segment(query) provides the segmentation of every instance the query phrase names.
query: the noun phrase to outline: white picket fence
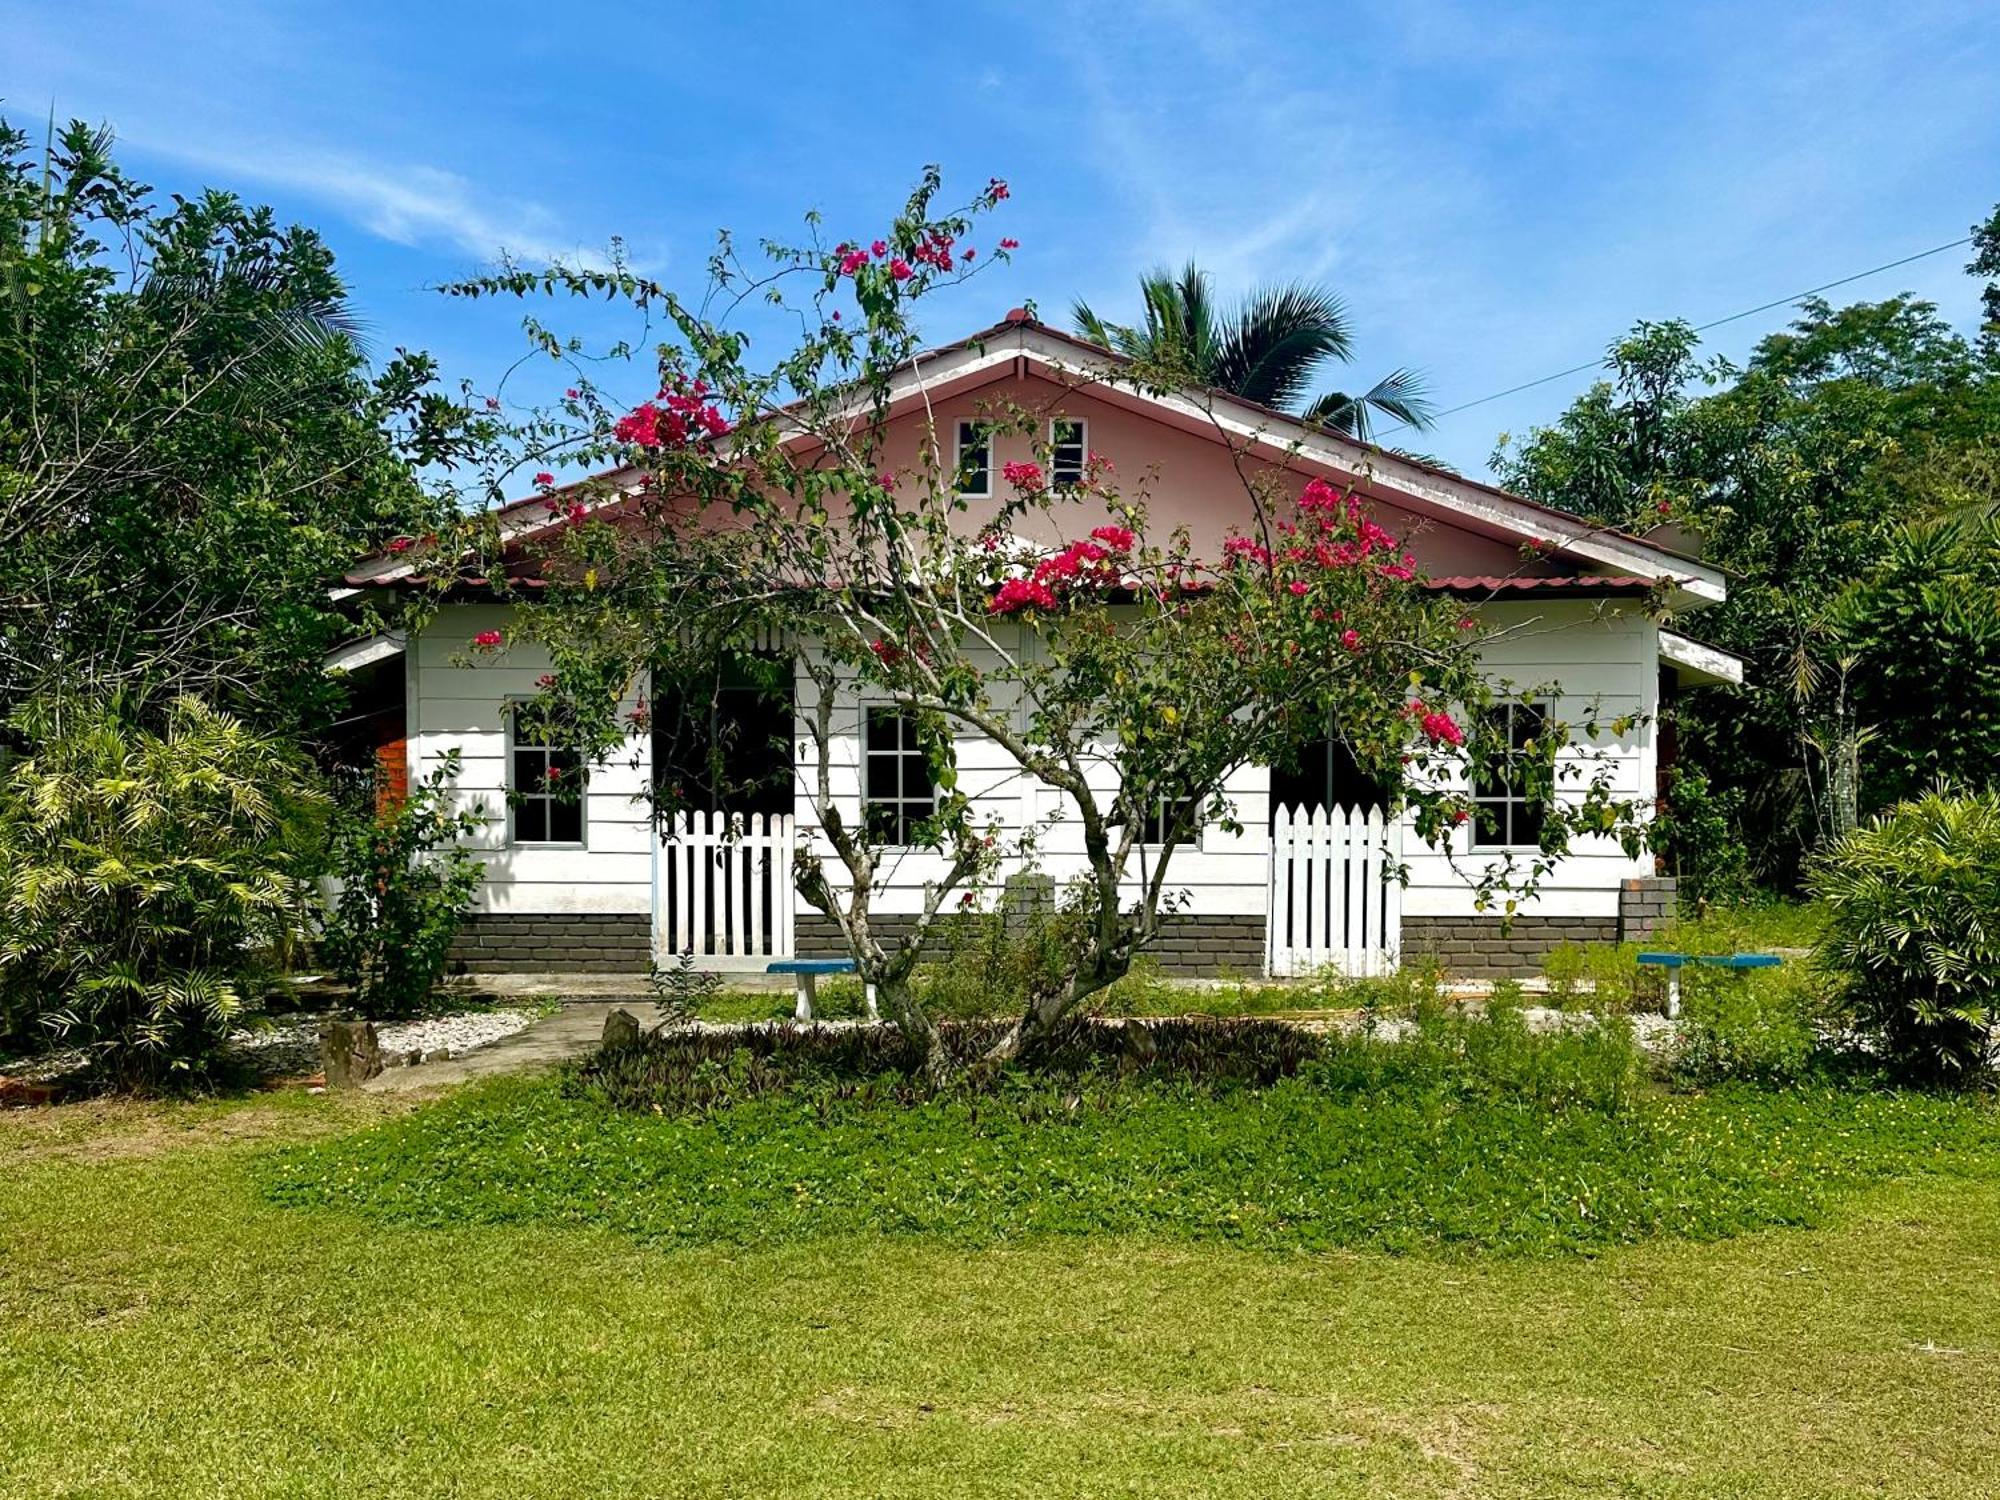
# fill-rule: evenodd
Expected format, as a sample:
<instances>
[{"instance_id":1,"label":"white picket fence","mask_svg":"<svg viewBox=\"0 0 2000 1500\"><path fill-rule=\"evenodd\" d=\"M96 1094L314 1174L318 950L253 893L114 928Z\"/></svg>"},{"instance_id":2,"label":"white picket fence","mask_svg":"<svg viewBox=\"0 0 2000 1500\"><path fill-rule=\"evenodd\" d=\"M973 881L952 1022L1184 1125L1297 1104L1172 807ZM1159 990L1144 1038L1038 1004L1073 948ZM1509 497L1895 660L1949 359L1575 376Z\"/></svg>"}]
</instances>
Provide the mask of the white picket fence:
<instances>
[{"instance_id":1,"label":"white picket fence","mask_svg":"<svg viewBox=\"0 0 2000 1500\"><path fill-rule=\"evenodd\" d=\"M672 818L666 840L655 839L653 854L653 931L656 960L666 965L691 952L704 970L762 970L772 960L793 957L795 894L792 873L794 818L790 815L746 815L688 811Z\"/></svg>"},{"instance_id":2,"label":"white picket fence","mask_svg":"<svg viewBox=\"0 0 2000 1500\"><path fill-rule=\"evenodd\" d=\"M1304 976L1329 968L1353 978L1393 973L1400 960L1401 885L1389 872L1401 854L1401 823L1388 824L1381 808L1291 810L1280 807L1273 816L1268 935L1268 971L1274 977Z\"/></svg>"}]
</instances>

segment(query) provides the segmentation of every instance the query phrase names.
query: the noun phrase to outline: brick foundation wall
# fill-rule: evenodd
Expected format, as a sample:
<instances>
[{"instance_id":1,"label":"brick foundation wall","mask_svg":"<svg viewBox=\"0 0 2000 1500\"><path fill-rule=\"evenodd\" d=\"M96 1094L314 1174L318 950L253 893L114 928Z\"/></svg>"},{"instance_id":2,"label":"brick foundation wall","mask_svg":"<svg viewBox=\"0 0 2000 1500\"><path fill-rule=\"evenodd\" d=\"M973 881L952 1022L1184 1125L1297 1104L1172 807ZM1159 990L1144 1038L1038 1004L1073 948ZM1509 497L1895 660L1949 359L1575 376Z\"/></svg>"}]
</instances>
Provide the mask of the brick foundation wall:
<instances>
[{"instance_id":1,"label":"brick foundation wall","mask_svg":"<svg viewBox=\"0 0 2000 1500\"><path fill-rule=\"evenodd\" d=\"M646 973L650 964L651 918L644 914L539 915L535 914L474 914L461 929L450 952L453 971L466 973L553 972Z\"/></svg>"},{"instance_id":2,"label":"brick foundation wall","mask_svg":"<svg viewBox=\"0 0 2000 1500\"><path fill-rule=\"evenodd\" d=\"M1619 941L1642 942L1652 939L1674 916L1678 899L1678 878L1673 876L1660 875L1622 881L1619 897Z\"/></svg>"},{"instance_id":3,"label":"brick foundation wall","mask_svg":"<svg viewBox=\"0 0 2000 1500\"><path fill-rule=\"evenodd\" d=\"M1163 918L1162 935L1148 953L1165 974L1190 977L1213 976L1225 973L1253 978L1263 974L1266 956L1264 917L1181 915ZM814 911L800 911L795 918L795 946L799 957L832 957L846 954L834 921ZM909 932L915 921L914 915L877 915L872 924L885 938L900 938Z\"/></svg>"},{"instance_id":4,"label":"brick foundation wall","mask_svg":"<svg viewBox=\"0 0 2000 1500\"><path fill-rule=\"evenodd\" d=\"M1402 921L1402 954L1406 963L1430 957L1439 961L1454 979L1530 978L1540 974L1548 952L1563 943L1616 943L1620 928L1616 917L1516 917L1504 933L1498 917L1430 917L1405 915Z\"/></svg>"}]
</instances>

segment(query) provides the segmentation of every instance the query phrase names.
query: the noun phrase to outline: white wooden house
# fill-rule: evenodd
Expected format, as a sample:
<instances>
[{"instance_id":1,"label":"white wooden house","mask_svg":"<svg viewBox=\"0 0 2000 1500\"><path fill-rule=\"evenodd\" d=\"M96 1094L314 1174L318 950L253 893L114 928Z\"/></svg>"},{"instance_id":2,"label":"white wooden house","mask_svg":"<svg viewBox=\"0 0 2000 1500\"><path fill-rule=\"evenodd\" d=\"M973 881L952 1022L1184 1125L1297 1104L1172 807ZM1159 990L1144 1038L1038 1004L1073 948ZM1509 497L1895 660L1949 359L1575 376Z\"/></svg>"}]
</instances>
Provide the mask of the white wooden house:
<instances>
[{"instance_id":1,"label":"white wooden house","mask_svg":"<svg viewBox=\"0 0 2000 1500\"><path fill-rule=\"evenodd\" d=\"M1250 512L1237 464L1273 467L1295 488L1318 476L1361 492L1379 523L1401 536L1431 582L1500 630L1485 655L1495 680L1555 685L1549 710L1563 718L1636 716L1631 733L1575 752L1609 758L1619 795L1652 799L1662 767L1661 710L1681 686L1740 682L1741 662L1682 633L1678 618L1724 598L1723 574L1665 543L1602 529L1496 489L1216 393L1151 394L1119 382L1117 357L1015 312L999 325L925 356L897 392L890 464L910 473L927 418L947 440L979 446L988 490L969 489L973 511L999 484L1011 439L984 437L975 420L999 400L1048 412L1052 436L1111 460L1121 476L1146 475L1154 526L1184 523L1213 546ZM486 809L485 884L460 949L467 966L491 970L643 969L649 958L690 950L715 968L760 969L776 957L835 953L833 924L790 896L789 850L816 830L808 802L791 792L754 808L698 813L657 830L643 791L660 755L650 734L589 771L586 796L567 802L540 794L548 766L567 767L564 749L525 742L509 705L533 695L548 664L528 645L467 661L466 645L482 630L510 630L510 606L470 600L445 606L419 638L360 641L331 659L377 697L375 745L391 765L419 777L454 749L464 760L457 795ZM1211 826L1174 856L1172 885L1187 896L1157 955L1169 970L1297 973L1332 964L1358 972L1424 950L1467 976L1532 971L1555 942L1644 935L1670 901L1671 879L1604 839L1582 842L1508 926L1476 909L1465 871L1533 839L1534 810L1493 786L1491 815L1458 831L1454 862L1389 826L1331 747L1318 762L1292 773L1245 766L1228 786L1242 832ZM929 795L919 759L902 754L895 715L861 702L839 705L850 741L845 795L887 817ZM1054 792L1009 774L996 747L968 734L956 743L962 786L1017 827L1059 817L1040 869L1060 881L1080 864L1080 843ZM898 863L877 910L913 913L940 856L913 848ZM411 579L403 560L384 555L348 577L348 588L398 587ZM502 513L509 534L525 544L551 522L540 497ZM1380 880L1384 844L1407 861L1407 882ZM751 820L724 838L725 815Z\"/></svg>"}]
</instances>

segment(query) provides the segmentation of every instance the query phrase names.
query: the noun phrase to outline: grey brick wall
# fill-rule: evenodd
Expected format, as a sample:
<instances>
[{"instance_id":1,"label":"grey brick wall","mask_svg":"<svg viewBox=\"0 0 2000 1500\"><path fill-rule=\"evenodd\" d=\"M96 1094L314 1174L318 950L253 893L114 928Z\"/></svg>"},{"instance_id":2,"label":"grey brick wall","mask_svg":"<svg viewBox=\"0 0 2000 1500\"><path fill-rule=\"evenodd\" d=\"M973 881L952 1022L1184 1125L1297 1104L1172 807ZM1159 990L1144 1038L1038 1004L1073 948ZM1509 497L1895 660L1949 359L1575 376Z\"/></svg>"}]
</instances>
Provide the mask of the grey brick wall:
<instances>
[{"instance_id":1,"label":"grey brick wall","mask_svg":"<svg viewBox=\"0 0 2000 1500\"><path fill-rule=\"evenodd\" d=\"M1651 877L1629 879L1622 882L1619 899L1619 940L1626 942L1642 942L1653 938L1675 914L1678 898L1678 880L1675 876L1660 875Z\"/></svg>"},{"instance_id":2,"label":"grey brick wall","mask_svg":"<svg viewBox=\"0 0 2000 1500\"><path fill-rule=\"evenodd\" d=\"M1428 957L1437 959L1454 979L1529 978L1540 973L1548 953L1562 943L1617 942L1619 919L1612 917L1516 917L1504 932L1499 917L1446 918L1405 915L1402 925L1402 952L1406 963Z\"/></svg>"},{"instance_id":3,"label":"grey brick wall","mask_svg":"<svg viewBox=\"0 0 2000 1500\"><path fill-rule=\"evenodd\" d=\"M1165 974L1185 976L1212 976L1223 973L1254 977L1263 974L1265 959L1265 922L1262 916L1179 915L1164 919L1162 935L1149 954ZM835 923L817 912L802 911L796 916L795 945L800 957L831 957L845 953ZM886 938L906 935L914 923L914 916L875 916L874 925Z\"/></svg>"},{"instance_id":4,"label":"grey brick wall","mask_svg":"<svg viewBox=\"0 0 2000 1500\"><path fill-rule=\"evenodd\" d=\"M451 949L452 969L467 973L554 972L645 973L650 966L650 916L643 914L540 915L536 914L475 914L466 921Z\"/></svg>"}]
</instances>

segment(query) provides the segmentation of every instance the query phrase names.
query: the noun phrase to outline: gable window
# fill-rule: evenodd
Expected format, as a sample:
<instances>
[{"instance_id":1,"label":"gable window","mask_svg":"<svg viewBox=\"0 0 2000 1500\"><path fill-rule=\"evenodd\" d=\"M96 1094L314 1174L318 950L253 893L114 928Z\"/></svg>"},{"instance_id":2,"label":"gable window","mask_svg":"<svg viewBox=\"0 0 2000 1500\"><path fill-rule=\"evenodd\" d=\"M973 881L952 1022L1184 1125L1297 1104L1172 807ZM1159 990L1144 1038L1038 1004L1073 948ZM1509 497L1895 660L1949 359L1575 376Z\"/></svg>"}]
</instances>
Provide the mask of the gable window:
<instances>
[{"instance_id":1,"label":"gable window","mask_svg":"<svg viewBox=\"0 0 2000 1500\"><path fill-rule=\"evenodd\" d=\"M971 498L988 498L991 493L990 469L991 435L987 425L981 422L961 420L957 425L957 433L954 471L956 478L955 491L958 495Z\"/></svg>"},{"instance_id":2,"label":"gable window","mask_svg":"<svg viewBox=\"0 0 2000 1500\"><path fill-rule=\"evenodd\" d=\"M510 844L580 845L584 842L581 757L576 750L555 742L551 730L517 705L509 710L509 766Z\"/></svg>"},{"instance_id":3,"label":"gable window","mask_svg":"<svg viewBox=\"0 0 2000 1500\"><path fill-rule=\"evenodd\" d=\"M1539 846L1545 821L1545 804L1529 794L1524 773L1513 763L1542 733L1546 717L1545 705L1509 703L1490 708L1488 723L1496 732L1504 733L1508 752L1506 763L1489 766L1477 780L1474 789L1475 811L1472 842L1474 848Z\"/></svg>"},{"instance_id":4,"label":"gable window","mask_svg":"<svg viewBox=\"0 0 2000 1500\"><path fill-rule=\"evenodd\" d=\"M1051 482L1056 485L1076 485L1083 481L1087 464L1087 428L1084 419L1058 418L1050 422L1050 452Z\"/></svg>"},{"instance_id":5,"label":"gable window","mask_svg":"<svg viewBox=\"0 0 2000 1500\"><path fill-rule=\"evenodd\" d=\"M888 845L910 845L916 842L916 828L936 811L936 792L928 757L920 741L915 716L892 706L874 706L866 710L864 750L864 817L869 838Z\"/></svg>"}]
</instances>

